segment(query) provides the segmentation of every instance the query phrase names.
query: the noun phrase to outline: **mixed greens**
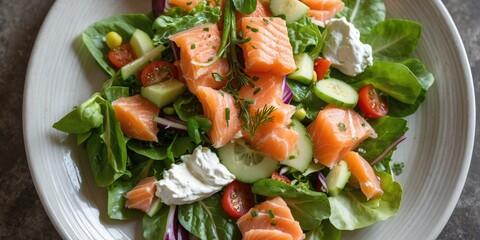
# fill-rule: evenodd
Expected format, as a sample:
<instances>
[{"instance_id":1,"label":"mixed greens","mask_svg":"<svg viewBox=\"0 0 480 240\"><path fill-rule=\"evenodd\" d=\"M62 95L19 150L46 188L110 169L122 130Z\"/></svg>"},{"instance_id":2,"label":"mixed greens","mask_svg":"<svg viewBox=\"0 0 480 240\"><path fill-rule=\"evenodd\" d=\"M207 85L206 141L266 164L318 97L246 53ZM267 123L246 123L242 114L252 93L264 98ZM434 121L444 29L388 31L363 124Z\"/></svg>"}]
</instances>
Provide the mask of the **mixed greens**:
<instances>
[{"instance_id":1,"label":"mixed greens","mask_svg":"<svg viewBox=\"0 0 480 240\"><path fill-rule=\"evenodd\" d=\"M137 28L152 38L155 47L162 50L158 59L172 63L179 51L169 39L171 35L202 24L219 22L223 18L223 29L222 42L217 58L228 57L230 74L218 77L228 81L225 91L233 95L240 106L245 129L252 137L257 127L269 121L269 114L276 109L266 108L249 116L249 102L239 98L235 91L240 87L251 84L237 55L237 44L247 41L236 33L235 10L249 15L256 9L256 1L227 0L223 14L220 7L201 2L189 12L177 7L172 7L157 17L152 14L132 14L116 15L94 23L83 32L82 40L94 58L109 77L100 92L94 94L52 126L58 130L76 135L78 144L86 149L92 172L98 186L107 188L108 194L108 215L111 219L126 220L143 218L143 235L145 239L177 239L180 235L186 238L191 235L201 239L238 239L242 237L233 219L222 209L221 192L194 203L176 206L163 205L151 215L125 207L125 193L132 189L142 178L153 176L160 180L164 172L180 161L180 156L191 153L197 145L212 146L207 134L213 124L204 116L201 104L195 96L187 91L162 110L160 117L174 117L185 126L187 132L169 128L161 129L158 134L159 143L143 141L127 137L123 134L112 107L112 101L140 93L142 84L136 73L127 77L111 65L107 56L110 49L105 43L105 36L113 30L124 39L129 39ZM362 41L369 44L372 48L374 62L364 72L353 77L331 68L326 77L342 80L356 90L367 84L373 85L387 101L389 109L387 116L368 120L379 137L367 139L358 146L357 151L373 165L384 192L382 196L368 201L360 190L349 187L334 197L314 187L321 177L328 174L329 169L309 167L304 173L288 166L279 170L292 181L290 184L269 178L260 180L251 185L256 198L281 196L290 208L294 217L300 224L306 235L306 239L341 239L341 230L352 230L365 227L395 215L399 209L402 196L402 186L394 180L395 173L401 173L403 163L393 162L392 154L408 129L405 117L414 113L425 99L434 78L421 61L412 56L421 37L421 25L412 21L396 19L385 19L386 11L383 0L344 0L345 8L336 17L344 17L360 31ZM304 16L296 21L287 24L289 40L295 55L304 53L316 60L321 55L326 34L325 29L313 23L310 17ZM306 112L301 124L306 125L314 121L319 111L329 104L317 97L314 92L315 83L307 84L287 78L287 83L293 96L292 104ZM237 85L231 83L234 78Z\"/></svg>"}]
</instances>

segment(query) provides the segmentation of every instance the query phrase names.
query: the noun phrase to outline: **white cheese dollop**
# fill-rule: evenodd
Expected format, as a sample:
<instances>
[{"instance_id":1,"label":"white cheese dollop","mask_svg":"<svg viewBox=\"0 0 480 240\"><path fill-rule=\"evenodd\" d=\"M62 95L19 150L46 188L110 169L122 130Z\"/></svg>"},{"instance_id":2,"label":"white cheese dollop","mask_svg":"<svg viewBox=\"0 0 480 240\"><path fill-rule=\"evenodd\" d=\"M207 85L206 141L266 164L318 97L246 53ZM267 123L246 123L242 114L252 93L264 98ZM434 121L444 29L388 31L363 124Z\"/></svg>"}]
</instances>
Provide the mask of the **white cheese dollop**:
<instances>
[{"instance_id":1,"label":"white cheese dollop","mask_svg":"<svg viewBox=\"0 0 480 240\"><path fill-rule=\"evenodd\" d=\"M156 182L157 189L156 194L165 204L172 205L177 205L188 204L208 197L221 190L223 186L227 185L235 179L235 176L229 172L225 166L221 164L216 154L212 152L209 148L198 146L191 155L185 155L181 156L182 163L178 164L173 164L171 168L163 173L163 179Z\"/></svg>"},{"instance_id":2,"label":"white cheese dollop","mask_svg":"<svg viewBox=\"0 0 480 240\"><path fill-rule=\"evenodd\" d=\"M370 45L364 44L360 41L360 33L353 24L350 23L343 17L339 19L332 19L326 27L327 34L323 48L323 57L331 62L332 67L336 68L346 75L353 76L363 72L366 67L372 65L373 61L372 54L372 49Z\"/></svg>"}]
</instances>

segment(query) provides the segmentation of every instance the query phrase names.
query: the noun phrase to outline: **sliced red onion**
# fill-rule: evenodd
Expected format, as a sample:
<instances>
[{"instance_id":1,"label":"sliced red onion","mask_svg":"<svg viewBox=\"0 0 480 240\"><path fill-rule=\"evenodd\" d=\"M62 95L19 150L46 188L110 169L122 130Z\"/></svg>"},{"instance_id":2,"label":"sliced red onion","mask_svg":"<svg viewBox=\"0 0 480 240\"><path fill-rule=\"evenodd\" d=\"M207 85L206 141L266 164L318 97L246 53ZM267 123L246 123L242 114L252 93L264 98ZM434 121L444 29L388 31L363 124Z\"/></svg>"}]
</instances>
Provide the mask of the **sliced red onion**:
<instances>
[{"instance_id":1,"label":"sliced red onion","mask_svg":"<svg viewBox=\"0 0 480 240\"><path fill-rule=\"evenodd\" d=\"M168 0L152 0L152 11L155 17L157 17L163 14L166 7L166 4L168 4Z\"/></svg>"},{"instance_id":2,"label":"sliced red onion","mask_svg":"<svg viewBox=\"0 0 480 240\"><path fill-rule=\"evenodd\" d=\"M371 162L370 163L371 167L372 166L376 164L382 160L385 156L386 155L394 148L400 143L406 139L406 136L403 135L389 146L375 159Z\"/></svg>"},{"instance_id":3,"label":"sliced red onion","mask_svg":"<svg viewBox=\"0 0 480 240\"><path fill-rule=\"evenodd\" d=\"M328 192L327 184L326 183L326 179L322 172L320 170L317 175L318 181L319 181L321 185L320 190L326 193L327 192Z\"/></svg>"},{"instance_id":4,"label":"sliced red onion","mask_svg":"<svg viewBox=\"0 0 480 240\"><path fill-rule=\"evenodd\" d=\"M167 217L167 221L165 234L164 239L167 240L177 240L176 236L178 225L178 220L176 214L176 205L170 205L169 212Z\"/></svg>"},{"instance_id":5,"label":"sliced red onion","mask_svg":"<svg viewBox=\"0 0 480 240\"><path fill-rule=\"evenodd\" d=\"M283 94L282 99L283 103L289 104L293 97L293 94L290 87L289 87L287 82L286 77L284 77L283 82Z\"/></svg>"},{"instance_id":6,"label":"sliced red onion","mask_svg":"<svg viewBox=\"0 0 480 240\"><path fill-rule=\"evenodd\" d=\"M166 129L171 128L179 130L183 130L186 131L187 129L187 127L185 123L179 120L176 120L172 118L154 117L154 119L153 120L162 126Z\"/></svg>"},{"instance_id":7,"label":"sliced red onion","mask_svg":"<svg viewBox=\"0 0 480 240\"><path fill-rule=\"evenodd\" d=\"M177 44L173 41L170 41L173 52L173 53L175 60L180 60L180 49Z\"/></svg>"},{"instance_id":8,"label":"sliced red onion","mask_svg":"<svg viewBox=\"0 0 480 240\"><path fill-rule=\"evenodd\" d=\"M180 224L178 224L177 235L177 240L187 240L191 239L189 237L189 232ZM178 223L178 220L177 221Z\"/></svg>"}]
</instances>

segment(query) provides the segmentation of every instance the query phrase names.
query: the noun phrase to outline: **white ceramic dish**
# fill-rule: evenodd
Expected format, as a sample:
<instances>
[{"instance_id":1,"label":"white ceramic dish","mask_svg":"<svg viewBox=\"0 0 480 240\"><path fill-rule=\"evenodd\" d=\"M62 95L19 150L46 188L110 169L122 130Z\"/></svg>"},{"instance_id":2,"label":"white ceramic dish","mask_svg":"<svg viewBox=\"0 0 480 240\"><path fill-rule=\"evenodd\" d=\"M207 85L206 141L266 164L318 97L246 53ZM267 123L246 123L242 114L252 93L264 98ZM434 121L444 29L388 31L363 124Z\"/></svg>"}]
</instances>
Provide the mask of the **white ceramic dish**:
<instances>
[{"instance_id":1,"label":"white ceramic dish","mask_svg":"<svg viewBox=\"0 0 480 240\"><path fill-rule=\"evenodd\" d=\"M109 220L106 214L106 192L96 186L92 178L85 152L77 147L73 138L51 128L53 123L100 88L105 76L79 40L79 35L91 23L116 13L144 13L150 11L150 1L125 0L79 1L57 0L53 6L38 36L29 64L24 95L24 136L30 170L39 195L49 216L59 233L66 239L141 239L141 226L139 221L124 222ZM475 111L473 87L469 65L461 40L452 20L440 0L419 1L415 0L386 0L389 17L410 18L423 24L423 35L416 54L436 76L436 82L430 91L427 100L417 113L409 118L408 140L401 145L395 156L396 160L406 162L404 173L397 179L404 185L404 196L399 214L391 219L368 228L343 234L347 239L433 239L438 236L453 211L466 179L472 152L475 123Z\"/></svg>"}]
</instances>

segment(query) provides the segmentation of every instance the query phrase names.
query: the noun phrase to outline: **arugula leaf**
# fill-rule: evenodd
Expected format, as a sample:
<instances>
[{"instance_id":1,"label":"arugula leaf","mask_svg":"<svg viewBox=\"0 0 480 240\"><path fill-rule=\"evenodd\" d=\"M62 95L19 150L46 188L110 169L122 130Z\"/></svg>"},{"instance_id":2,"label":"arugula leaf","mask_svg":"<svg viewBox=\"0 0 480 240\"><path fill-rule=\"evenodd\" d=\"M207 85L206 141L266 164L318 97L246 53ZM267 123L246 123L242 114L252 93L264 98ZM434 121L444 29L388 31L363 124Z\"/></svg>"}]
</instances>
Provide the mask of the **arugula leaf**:
<instances>
[{"instance_id":1,"label":"arugula leaf","mask_svg":"<svg viewBox=\"0 0 480 240\"><path fill-rule=\"evenodd\" d=\"M221 12L220 7L208 7L205 2L200 2L197 6L184 15L178 14L183 10L178 10L178 7L172 9L168 12L160 16L154 21L153 25L154 37L153 41L154 41L156 45L160 44L164 44L169 42L169 36L176 33L202 24L211 23L215 23L220 20Z\"/></svg>"},{"instance_id":2,"label":"arugula leaf","mask_svg":"<svg viewBox=\"0 0 480 240\"><path fill-rule=\"evenodd\" d=\"M382 196L368 201L360 190L354 190L349 192L343 191L337 196L328 198L331 208L330 221L334 227L340 230L352 230L368 226L377 222L385 220L395 215L399 209L402 196L402 187L400 183L393 181L393 177L389 174L384 172L378 172L376 173L380 178L381 185L384 192Z\"/></svg>"},{"instance_id":3,"label":"arugula leaf","mask_svg":"<svg viewBox=\"0 0 480 240\"><path fill-rule=\"evenodd\" d=\"M314 59L318 57L323 47L324 38L317 25L313 24L310 17L304 16L295 22L287 23L287 27L290 43L292 46L294 56L295 55L306 52Z\"/></svg>"},{"instance_id":4,"label":"arugula leaf","mask_svg":"<svg viewBox=\"0 0 480 240\"><path fill-rule=\"evenodd\" d=\"M345 4L344 8L338 15L338 17L344 17L360 31L363 41L363 37L370 33L371 27L385 20L386 10L385 5L383 0L342 0Z\"/></svg>"},{"instance_id":5,"label":"arugula leaf","mask_svg":"<svg viewBox=\"0 0 480 240\"><path fill-rule=\"evenodd\" d=\"M101 111L101 107L97 100L101 97L97 94L93 94L90 98L83 102L80 106L76 107L70 112L60 120L53 124L53 128L67 133L74 134L81 134L89 132L92 128L96 128L100 126L103 122L103 116Z\"/></svg>"},{"instance_id":6,"label":"arugula leaf","mask_svg":"<svg viewBox=\"0 0 480 240\"><path fill-rule=\"evenodd\" d=\"M113 31L117 32L126 43L130 39L136 29L140 29L145 32L150 36L154 36L151 29L152 24L152 20L147 16L143 14L128 14L124 15L115 15L97 22L88 27L82 34L82 40L92 55L105 72L111 76L117 71L110 66L107 54L110 49L106 44L104 39L108 32Z\"/></svg>"},{"instance_id":7,"label":"arugula leaf","mask_svg":"<svg viewBox=\"0 0 480 240\"><path fill-rule=\"evenodd\" d=\"M188 231L197 237L203 240L210 239L241 239L242 236L233 220L227 216L221 205L221 196L217 193L208 198L191 204L181 205L178 206L178 218L182 226Z\"/></svg>"},{"instance_id":8,"label":"arugula leaf","mask_svg":"<svg viewBox=\"0 0 480 240\"><path fill-rule=\"evenodd\" d=\"M255 0L232 0L236 10L244 14L251 14L256 10L257 6L257 1Z\"/></svg>"},{"instance_id":9,"label":"arugula leaf","mask_svg":"<svg viewBox=\"0 0 480 240\"><path fill-rule=\"evenodd\" d=\"M330 215L330 208L327 196L323 193L310 190L297 188L278 180L268 179L261 179L253 184L252 189L253 193L269 197L281 196L285 201L291 210L293 216L301 225L302 229L311 230L315 228L323 219L327 219Z\"/></svg>"},{"instance_id":10,"label":"arugula leaf","mask_svg":"<svg viewBox=\"0 0 480 240\"><path fill-rule=\"evenodd\" d=\"M384 117L372 120L369 123L375 130L378 136L374 140L373 138L369 138L364 141L359 145L357 149L361 149L361 151L358 151L363 158L370 162L374 160L378 156L394 142L406 133L408 129L406 120L402 118L392 117L388 116L384 116Z\"/></svg>"},{"instance_id":11,"label":"arugula leaf","mask_svg":"<svg viewBox=\"0 0 480 240\"><path fill-rule=\"evenodd\" d=\"M371 45L374 59L393 60L401 60L405 58L409 58L415 50L421 34L422 27L419 23L407 20L393 19L388 19L374 26L365 41L367 43Z\"/></svg>"},{"instance_id":12,"label":"arugula leaf","mask_svg":"<svg viewBox=\"0 0 480 240\"><path fill-rule=\"evenodd\" d=\"M419 96L413 104L406 104L399 101L393 98L389 97L386 98L389 107L389 111L388 115L392 116L403 117L413 114L417 110L420 105L426 98L427 92L430 87L434 82L434 77L432 73L427 70L422 62L416 59L407 59L401 63L408 67L417 78L417 79L422 86L422 90Z\"/></svg>"}]
</instances>

